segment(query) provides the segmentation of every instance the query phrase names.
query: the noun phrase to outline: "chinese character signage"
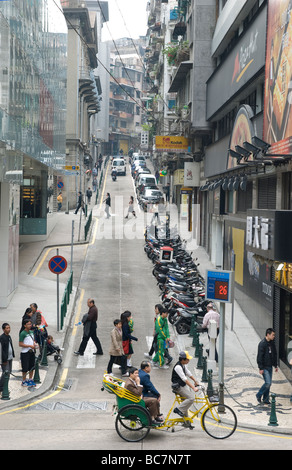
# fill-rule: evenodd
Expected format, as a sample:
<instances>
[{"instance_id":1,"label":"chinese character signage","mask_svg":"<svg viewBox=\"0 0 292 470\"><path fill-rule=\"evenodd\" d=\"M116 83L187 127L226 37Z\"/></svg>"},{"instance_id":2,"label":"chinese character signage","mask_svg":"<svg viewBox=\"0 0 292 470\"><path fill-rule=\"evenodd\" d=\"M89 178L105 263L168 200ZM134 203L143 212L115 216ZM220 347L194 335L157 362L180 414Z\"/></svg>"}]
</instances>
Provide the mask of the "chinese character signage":
<instances>
[{"instance_id":1,"label":"chinese character signage","mask_svg":"<svg viewBox=\"0 0 292 470\"><path fill-rule=\"evenodd\" d=\"M247 214L246 225L246 249L265 258L270 260L292 262L292 246L291 242L292 224L292 211L281 211L259 210L249 210Z\"/></svg>"},{"instance_id":2,"label":"chinese character signage","mask_svg":"<svg viewBox=\"0 0 292 470\"><path fill-rule=\"evenodd\" d=\"M286 154L292 152L292 114L290 110L292 101L292 30L292 9L290 0L269 0L267 37L265 89L265 100L264 123L263 139L272 145L272 151L278 153Z\"/></svg>"}]
</instances>

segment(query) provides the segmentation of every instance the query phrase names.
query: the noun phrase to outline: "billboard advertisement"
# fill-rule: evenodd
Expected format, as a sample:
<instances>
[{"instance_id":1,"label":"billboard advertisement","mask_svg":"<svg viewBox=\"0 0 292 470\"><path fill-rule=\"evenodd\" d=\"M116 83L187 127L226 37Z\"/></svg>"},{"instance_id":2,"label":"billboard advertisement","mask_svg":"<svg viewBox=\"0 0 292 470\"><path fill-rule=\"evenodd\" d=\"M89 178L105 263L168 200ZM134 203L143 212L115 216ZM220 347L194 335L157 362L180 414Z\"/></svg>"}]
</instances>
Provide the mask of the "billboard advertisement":
<instances>
[{"instance_id":1,"label":"billboard advertisement","mask_svg":"<svg viewBox=\"0 0 292 470\"><path fill-rule=\"evenodd\" d=\"M156 147L156 151L164 152L187 152L189 148L189 143L188 139L182 136L156 136L156 140L155 143Z\"/></svg>"},{"instance_id":2,"label":"billboard advertisement","mask_svg":"<svg viewBox=\"0 0 292 470\"><path fill-rule=\"evenodd\" d=\"M264 122L263 139L272 145L272 151L276 153L287 154L292 152L292 115L291 111L292 95L292 6L291 0L269 0L268 13L267 43L265 85L265 103Z\"/></svg>"}]
</instances>

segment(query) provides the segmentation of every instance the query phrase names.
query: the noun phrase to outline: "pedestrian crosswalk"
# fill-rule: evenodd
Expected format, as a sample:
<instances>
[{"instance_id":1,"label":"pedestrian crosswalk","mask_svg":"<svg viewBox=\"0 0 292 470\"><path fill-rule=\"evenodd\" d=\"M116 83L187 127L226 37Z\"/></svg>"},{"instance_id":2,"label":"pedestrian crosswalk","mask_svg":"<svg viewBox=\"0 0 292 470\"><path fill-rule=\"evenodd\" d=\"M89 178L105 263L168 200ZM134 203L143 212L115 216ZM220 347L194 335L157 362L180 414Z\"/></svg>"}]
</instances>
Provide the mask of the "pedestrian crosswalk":
<instances>
[{"instance_id":1,"label":"pedestrian crosswalk","mask_svg":"<svg viewBox=\"0 0 292 470\"><path fill-rule=\"evenodd\" d=\"M79 369L88 369L95 368L96 360L97 355L96 357L94 354L96 351L96 347L93 342L91 338L88 342L83 356L78 356L78 359L76 368Z\"/></svg>"}]
</instances>

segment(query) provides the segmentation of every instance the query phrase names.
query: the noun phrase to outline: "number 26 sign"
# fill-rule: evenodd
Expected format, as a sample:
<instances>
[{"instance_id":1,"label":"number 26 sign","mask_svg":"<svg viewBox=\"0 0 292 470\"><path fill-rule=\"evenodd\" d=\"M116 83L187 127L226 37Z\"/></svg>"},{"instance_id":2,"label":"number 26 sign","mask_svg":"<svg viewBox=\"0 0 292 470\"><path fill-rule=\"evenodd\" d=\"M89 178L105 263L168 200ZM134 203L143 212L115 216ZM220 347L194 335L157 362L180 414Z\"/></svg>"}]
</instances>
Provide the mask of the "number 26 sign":
<instances>
[{"instance_id":1,"label":"number 26 sign","mask_svg":"<svg viewBox=\"0 0 292 470\"><path fill-rule=\"evenodd\" d=\"M227 303L231 303L233 301L234 279L234 271L222 271L218 270L209 271L209 269L206 273L206 299Z\"/></svg>"}]
</instances>

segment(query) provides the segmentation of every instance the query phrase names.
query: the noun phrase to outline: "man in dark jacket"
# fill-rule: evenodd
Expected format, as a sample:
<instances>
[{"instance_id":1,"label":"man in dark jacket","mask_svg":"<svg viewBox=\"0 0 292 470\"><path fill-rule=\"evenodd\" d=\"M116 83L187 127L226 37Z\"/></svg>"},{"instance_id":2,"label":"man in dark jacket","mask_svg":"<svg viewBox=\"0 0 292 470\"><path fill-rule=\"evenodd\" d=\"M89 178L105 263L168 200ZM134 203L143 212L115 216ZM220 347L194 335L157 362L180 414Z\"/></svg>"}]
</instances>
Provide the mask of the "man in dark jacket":
<instances>
[{"instance_id":1,"label":"man in dark jacket","mask_svg":"<svg viewBox=\"0 0 292 470\"><path fill-rule=\"evenodd\" d=\"M150 362L146 361L142 361L139 371L140 383L143 387L142 393L143 399L148 398L153 398L157 399L157 407L158 413L155 419L162 422L163 420L162 415L160 412L160 406L161 396L160 394L153 384L150 378L150 374L151 368Z\"/></svg>"},{"instance_id":2,"label":"man in dark jacket","mask_svg":"<svg viewBox=\"0 0 292 470\"><path fill-rule=\"evenodd\" d=\"M87 304L89 308L88 313L83 317L82 322L84 326L83 335L82 341L77 352L76 350L73 354L83 356L88 342L91 337L98 351L92 354L98 355L102 355L103 351L99 340L96 334L97 324L98 312L97 308L93 299L88 299Z\"/></svg>"},{"instance_id":3,"label":"man in dark jacket","mask_svg":"<svg viewBox=\"0 0 292 470\"><path fill-rule=\"evenodd\" d=\"M271 328L266 329L266 335L264 339L260 342L258 346L257 363L259 368L259 372L263 377L264 383L256 395L258 403L261 403L261 399L263 398L263 403L270 404L269 399L269 393L272 382L272 372L274 366L277 373L278 369L277 354L275 343L274 341L275 337L275 331Z\"/></svg>"},{"instance_id":4,"label":"man in dark jacket","mask_svg":"<svg viewBox=\"0 0 292 470\"><path fill-rule=\"evenodd\" d=\"M74 215L75 213L76 215L81 207L85 215L84 203L82 193L83 192L79 191L78 196L78 200L76 209L74 213Z\"/></svg>"},{"instance_id":5,"label":"man in dark jacket","mask_svg":"<svg viewBox=\"0 0 292 470\"><path fill-rule=\"evenodd\" d=\"M3 333L0 337L0 360L2 371L2 375L0 381L0 390L2 393L3 388L5 373L7 370L10 374L12 372L12 368L13 358L15 357L14 350L11 337L10 336L10 331L11 329L9 323L3 323L2 327Z\"/></svg>"}]
</instances>

